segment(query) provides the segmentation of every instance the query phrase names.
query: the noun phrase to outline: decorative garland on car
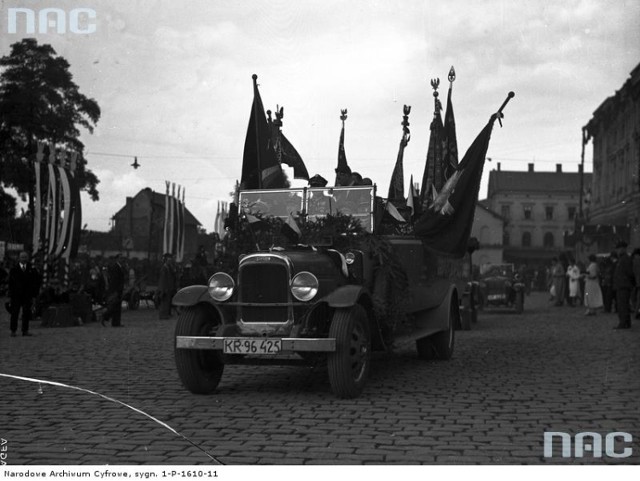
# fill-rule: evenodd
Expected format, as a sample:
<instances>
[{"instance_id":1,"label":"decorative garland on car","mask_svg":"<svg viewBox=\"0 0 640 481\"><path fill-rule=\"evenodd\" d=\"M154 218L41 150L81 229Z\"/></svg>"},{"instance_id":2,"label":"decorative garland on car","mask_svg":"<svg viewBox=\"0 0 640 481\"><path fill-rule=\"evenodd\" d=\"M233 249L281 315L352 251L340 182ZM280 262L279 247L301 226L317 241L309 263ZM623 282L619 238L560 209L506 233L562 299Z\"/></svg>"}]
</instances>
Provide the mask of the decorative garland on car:
<instances>
[{"instance_id":1,"label":"decorative garland on car","mask_svg":"<svg viewBox=\"0 0 640 481\"><path fill-rule=\"evenodd\" d=\"M279 217L255 215L251 217L252 222L245 218L238 222L234 229L229 232L223 241L224 254L215 260L215 268L236 277L240 255L254 252L276 246L284 246L302 243L313 245L329 245L334 249L341 251L351 248L370 252L376 260L375 267L377 276L383 276L384 293L376 293L381 295L373 295L376 318L384 319L391 329L406 318L405 308L408 300L408 279L406 273L390 243L383 237L371 234L362 227L359 220L350 215L338 213L300 223L299 227L301 235L297 243L286 235L286 222Z\"/></svg>"}]
</instances>

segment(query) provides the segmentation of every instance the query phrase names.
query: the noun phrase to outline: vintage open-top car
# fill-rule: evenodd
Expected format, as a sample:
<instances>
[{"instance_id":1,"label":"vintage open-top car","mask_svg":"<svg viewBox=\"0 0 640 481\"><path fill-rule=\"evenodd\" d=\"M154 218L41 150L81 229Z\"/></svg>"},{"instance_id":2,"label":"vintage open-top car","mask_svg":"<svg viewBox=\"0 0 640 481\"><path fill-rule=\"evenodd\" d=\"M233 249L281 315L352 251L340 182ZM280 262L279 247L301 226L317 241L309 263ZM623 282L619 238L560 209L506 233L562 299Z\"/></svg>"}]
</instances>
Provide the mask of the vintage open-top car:
<instances>
[{"instance_id":1,"label":"vintage open-top car","mask_svg":"<svg viewBox=\"0 0 640 481\"><path fill-rule=\"evenodd\" d=\"M236 225L228 235L244 245L234 265L211 276L207 286L191 286L178 291L172 302L181 309L176 328L175 358L178 372L183 385L193 393L211 393L218 386L226 364L300 362L326 366L331 387L336 396L346 398L358 396L365 386L371 365L371 351L385 351L406 342L414 342L419 357L425 359L450 359L454 346L454 330L459 323L458 291L452 279L459 264L454 261L443 262L423 247L421 240L411 235L382 235L378 233L384 213L375 194L375 186L283 189L240 191L239 196L239 215ZM302 237L291 241L280 233L286 227L300 230Z\"/></svg>"},{"instance_id":2,"label":"vintage open-top car","mask_svg":"<svg viewBox=\"0 0 640 481\"><path fill-rule=\"evenodd\" d=\"M481 266L479 286L481 302L482 307L494 306L495 307L503 306L515 309L516 313L522 313L524 308L524 282L520 275L514 268L514 264L486 264Z\"/></svg>"}]
</instances>

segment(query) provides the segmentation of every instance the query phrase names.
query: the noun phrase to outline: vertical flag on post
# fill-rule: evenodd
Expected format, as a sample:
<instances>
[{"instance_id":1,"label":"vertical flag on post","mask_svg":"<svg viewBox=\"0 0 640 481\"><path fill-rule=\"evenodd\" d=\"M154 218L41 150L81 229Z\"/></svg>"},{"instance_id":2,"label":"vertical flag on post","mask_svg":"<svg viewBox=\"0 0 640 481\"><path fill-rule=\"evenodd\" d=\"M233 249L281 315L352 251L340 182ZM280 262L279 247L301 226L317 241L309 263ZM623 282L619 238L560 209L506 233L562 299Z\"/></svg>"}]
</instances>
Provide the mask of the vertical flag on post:
<instances>
[{"instance_id":1,"label":"vertical flag on post","mask_svg":"<svg viewBox=\"0 0 640 481\"><path fill-rule=\"evenodd\" d=\"M403 113L404 113L402 122L403 132L402 138L400 144L397 158L390 182L388 195L387 197L389 201L401 202L405 202L404 193L404 184L403 161L404 150L410 139L409 123L408 118L411 108L410 106L404 105Z\"/></svg>"},{"instance_id":2,"label":"vertical flag on post","mask_svg":"<svg viewBox=\"0 0 640 481\"><path fill-rule=\"evenodd\" d=\"M448 77L450 83L447 98L447 106L445 114L444 127L443 152L444 175L446 180L453 174L458 164L458 155L456 131L455 118L451 100L452 94L452 86L455 79L455 71L452 65Z\"/></svg>"},{"instance_id":3,"label":"vertical flag on post","mask_svg":"<svg viewBox=\"0 0 640 481\"><path fill-rule=\"evenodd\" d=\"M342 122L342 126L339 141L338 157L338 161L336 169L335 168L336 176L335 185L338 186L342 184L340 180L341 175L343 176L351 174L351 170L347 163L346 155L344 146L345 126L345 122L347 118L347 109L341 109L341 114L340 118Z\"/></svg>"},{"instance_id":4,"label":"vertical flag on post","mask_svg":"<svg viewBox=\"0 0 640 481\"><path fill-rule=\"evenodd\" d=\"M163 236L163 254L170 252L170 225L169 221L170 209L170 181L165 181L166 186L165 203L165 214Z\"/></svg>"},{"instance_id":5,"label":"vertical flag on post","mask_svg":"<svg viewBox=\"0 0 640 481\"><path fill-rule=\"evenodd\" d=\"M257 85L257 75L252 75L254 87L254 96L249 123L245 140L241 181L240 185L241 189L281 188L285 186L284 174L277 160L272 141L270 128L267 122L265 112Z\"/></svg>"},{"instance_id":6,"label":"vertical flag on post","mask_svg":"<svg viewBox=\"0 0 640 481\"><path fill-rule=\"evenodd\" d=\"M434 90L433 94L434 98L434 112L433 119L430 125L430 139L421 188L421 206L429 205L443 185L443 177L442 161L443 147L442 143L443 135L443 125L440 113L442 109L438 96L439 79L433 79L430 84Z\"/></svg>"},{"instance_id":7,"label":"vertical flag on post","mask_svg":"<svg viewBox=\"0 0 640 481\"><path fill-rule=\"evenodd\" d=\"M185 237L186 226L185 217L185 188L183 185L182 192L182 198L178 200L179 204L180 216L179 244L178 253L179 251L178 260L181 263L184 259Z\"/></svg>"},{"instance_id":8,"label":"vertical flag on post","mask_svg":"<svg viewBox=\"0 0 640 481\"><path fill-rule=\"evenodd\" d=\"M41 252L43 256L43 285L49 285L49 279L58 277L60 265L64 268L63 287L68 288L70 259L76 256L79 243L81 216L81 203L78 184L73 177L77 162L78 153L69 153L63 150L57 152L54 144L48 144L49 151L46 170L42 165L45 161L44 149L46 144L39 141L34 165L35 181L33 225L33 252ZM46 197L43 196L44 183L47 187Z\"/></svg>"}]
</instances>

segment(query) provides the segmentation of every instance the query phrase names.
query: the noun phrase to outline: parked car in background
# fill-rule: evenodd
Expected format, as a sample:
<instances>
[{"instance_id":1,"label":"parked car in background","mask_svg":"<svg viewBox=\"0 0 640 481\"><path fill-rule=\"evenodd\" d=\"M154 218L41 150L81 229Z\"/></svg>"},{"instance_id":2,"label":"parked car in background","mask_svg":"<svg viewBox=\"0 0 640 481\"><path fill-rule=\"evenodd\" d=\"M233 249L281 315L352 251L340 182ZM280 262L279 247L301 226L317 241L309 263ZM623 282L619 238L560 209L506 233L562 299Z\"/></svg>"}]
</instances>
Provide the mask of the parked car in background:
<instances>
[{"instance_id":1,"label":"parked car in background","mask_svg":"<svg viewBox=\"0 0 640 481\"><path fill-rule=\"evenodd\" d=\"M480 304L482 308L490 307L504 307L513 308L516 313L522 313L524 308L524 282L520 275L515 269L513 264L483 264L480 269L480 278L479 282L480 298Z\"/></svg>"}]
</instances>

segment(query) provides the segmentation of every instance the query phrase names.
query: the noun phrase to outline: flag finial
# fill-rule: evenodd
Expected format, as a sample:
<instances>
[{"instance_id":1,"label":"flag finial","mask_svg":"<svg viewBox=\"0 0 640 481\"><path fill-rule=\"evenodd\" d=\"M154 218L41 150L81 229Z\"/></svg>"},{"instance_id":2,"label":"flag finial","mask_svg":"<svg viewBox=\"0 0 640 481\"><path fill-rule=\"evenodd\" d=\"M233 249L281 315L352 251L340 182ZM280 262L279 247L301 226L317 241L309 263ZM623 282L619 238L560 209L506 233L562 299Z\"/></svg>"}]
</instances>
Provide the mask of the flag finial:
<instances>
[{"instance_id":1,"label":"flag finial","mask_svg":"<svg viewBox=\"0 0 640 481\"><path fill-rule=\"evenodd\" d=\"M344 123L347 118L347 109L341 109L341 114L340 118L343 123Z\"/></svg>"},{"instance_id":2,"label":"flag finial","mask_svg":"<svg viewBox=\"0 0 640 481\"><path fill-rule=\"evenodd\" d=\"M514 91L510 91L507 96L507 97L502 104L497 112L498 113L493 114L492 117L493 119L497 119L501 127L502 127L502 122L501 120L504 116L502 112L502 111L507 104L515 95Z\"/></svg>"},{"instance_id":3,"label":"flag finial","mask_svg":"<svg viewBox=\"0 0 640 481\"><path fill-rule=\"evenodd\" d=\"M409 124L410 125L408 118L409 115L411 110L411 106L405 105L404 104L403 113L403 120L401 124L403 128L403 141L405 145L409 142L410 136Z\"/></svg>"},{"instance_id":4,"label":"flag finial","mask_svg":"<svg viewBox=\"0 0 640 481\"><path fill-rule=\"evenodd\" d=\"M451 68L448 75L448 79L450 83L450 84L454 82L456 78L456 76L454 66L451 66Z\"/></svg>"}]
</instances>

